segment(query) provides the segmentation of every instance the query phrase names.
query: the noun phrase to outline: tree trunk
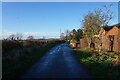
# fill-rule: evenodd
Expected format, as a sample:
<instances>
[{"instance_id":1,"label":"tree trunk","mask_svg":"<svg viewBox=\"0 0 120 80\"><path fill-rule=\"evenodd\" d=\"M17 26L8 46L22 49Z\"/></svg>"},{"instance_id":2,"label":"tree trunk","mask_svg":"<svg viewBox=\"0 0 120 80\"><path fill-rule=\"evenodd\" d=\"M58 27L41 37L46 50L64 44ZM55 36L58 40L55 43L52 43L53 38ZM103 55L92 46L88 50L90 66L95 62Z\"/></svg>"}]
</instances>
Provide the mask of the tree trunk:
<instances>
[{"instance_id":1,"label":"tree trunk","mask_svg":"<svg viewBox=\"0 0 120 80\"><path fill-rule=\"evenodd\" d=\"M87 38L88 46L88 48L92 48L90 47L91 43L91 38Z\"/></svg>"}]
</instances>

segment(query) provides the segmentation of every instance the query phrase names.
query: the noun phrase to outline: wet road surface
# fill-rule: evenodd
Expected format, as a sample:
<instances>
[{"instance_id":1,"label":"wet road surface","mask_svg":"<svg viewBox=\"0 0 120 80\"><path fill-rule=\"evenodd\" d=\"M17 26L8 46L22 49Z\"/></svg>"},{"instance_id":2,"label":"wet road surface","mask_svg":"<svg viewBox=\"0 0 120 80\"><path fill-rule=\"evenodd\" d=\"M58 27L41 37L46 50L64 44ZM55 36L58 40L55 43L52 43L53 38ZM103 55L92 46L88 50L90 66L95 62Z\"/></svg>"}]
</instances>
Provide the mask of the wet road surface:
<instances>
[{"instance_id":1,"label":"wet road surface","mask_svg":"<svg viewBox=\"0 0 120 80\"><path fill-rule=\"evenodd\" d=\"M90 77L87 73L85 69L83 67L79 62L80 61L77 61L74 55L74 53L72 49L68 47L70 46L69 45L68 43L64 43L59 45L58 45L51 49L42 59L38 60L38 62L37 62L29 69L24 73L26 74L23 74L22 78L88 78Z\"/></svg>"}]
</instances>

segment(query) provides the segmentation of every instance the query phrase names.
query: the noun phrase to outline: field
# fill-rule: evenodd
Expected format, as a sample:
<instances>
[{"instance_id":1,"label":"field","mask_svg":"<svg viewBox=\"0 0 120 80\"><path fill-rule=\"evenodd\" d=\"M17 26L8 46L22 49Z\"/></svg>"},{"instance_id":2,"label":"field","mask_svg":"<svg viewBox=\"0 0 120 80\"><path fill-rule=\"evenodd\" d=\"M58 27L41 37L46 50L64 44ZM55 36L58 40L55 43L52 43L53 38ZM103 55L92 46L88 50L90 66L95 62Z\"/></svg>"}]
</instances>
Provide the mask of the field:
<instances>
[{"instance_id":1,"label":"field","mask_svg":"<svg viewBox=\"0 0 120 80\"><path fill-rule=\"evenodd\" d=\"M93 50L85 49L77 49L75 50L76 54L77 57L80 62L81 63L82 63L91 75L92 76L95 78L105 78L118 79L120 75L120 60L119 56L120 56L119 54L116 54L112 52L104 52L106 51L98 52Z\"/></svg>"},{"instance_id":2,"label":"field","mask_svg":"<svg viewBox=\"0 0 120 80\"><path fill-rule=\"evenodd\" d=\"M23 72L24 74L24 71L37 61L39 59L48 51L54 46L60 43L64 42L65 41L57 40L29 40L17 41L3 40L2 43L2 71L3 69L2 73L2 77L3 79L14 78L18 78Z\"/></svg>"}]
</instances>

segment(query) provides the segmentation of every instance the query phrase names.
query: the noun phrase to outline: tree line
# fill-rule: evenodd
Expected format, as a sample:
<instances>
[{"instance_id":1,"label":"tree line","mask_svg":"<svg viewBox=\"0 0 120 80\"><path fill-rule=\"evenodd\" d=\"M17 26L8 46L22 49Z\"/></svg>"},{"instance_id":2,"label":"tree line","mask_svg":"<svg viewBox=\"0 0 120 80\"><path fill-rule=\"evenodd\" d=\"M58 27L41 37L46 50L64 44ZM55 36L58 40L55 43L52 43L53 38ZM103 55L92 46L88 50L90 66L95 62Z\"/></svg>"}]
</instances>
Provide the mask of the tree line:
<instances>
[{"instance_id":1,"label":"tree line","mask_svg":"<svg viewBox=\"0 0 120 80\"><path fill-rule=\"evenodd\" d=\"M23 34L21 33L15 33L17 34L13 34L9 35L6 39L5 37L4 40L22 40L23 38ZM31 40L34 39L34 36L31 35L27 37L27 40Z\"/></svg>"},{"instance_id":2,"label":"tree line","mask_svg":"<svg viewBox=\"0 0 120 80\"><path fill-rule=\"evenodd\" d=\"M66 30L65 33L61 33L60 38L63 40L69 41L73 40L77 42L80 40L81 37L82 39L83 33L82 29L76 29L78 30L74 29L72 31Z\"/></svg>"}]
</instances>

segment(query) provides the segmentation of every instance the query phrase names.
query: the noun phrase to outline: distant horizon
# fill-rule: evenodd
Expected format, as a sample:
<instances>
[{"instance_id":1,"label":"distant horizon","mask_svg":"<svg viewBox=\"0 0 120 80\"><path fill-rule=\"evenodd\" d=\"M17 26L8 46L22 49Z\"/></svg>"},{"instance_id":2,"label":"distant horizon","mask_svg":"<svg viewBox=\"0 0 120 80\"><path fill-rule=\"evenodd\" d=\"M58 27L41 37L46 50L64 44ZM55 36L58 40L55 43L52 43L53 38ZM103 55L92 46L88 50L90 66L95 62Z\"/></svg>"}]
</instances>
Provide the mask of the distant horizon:
<instances>
[{"instance_id":1,"label":"distant horizon","mask_svg":"<svg viewBox=\"0 0 120 80\"><path fill-rule=\"evenodd\" d=\"M35 33L33 33L33 35L32 35L32 33L30 33L31 35L29 35L29 32L27 36L27 33L21 33L23 35L22 40L24 40L27 39L28 36L33 36L34 37L34 39L51 39L52 37L53 39L59 39L60 37L59 36L48 36L46 37L46 36L35 36ZM2 40L8 38L11 34L15 34L19 32L10 33L10 35L8 35L2 38L0 38L0 40ZM112 26L112 25L109 25L109 26ZM117 22L116 24L118 24ZM120 22L119 22L120 23ZM113 24L114 25L114 24ZM37 33L37 32L36 33ZM38 33L39 34L39 33Z\"/></svg>"},{"instance_id":2,"label":"distant horizon","mask_svg":"<svg viewBox=\"0 0 120 80\"><path fill-rule=\"evenodd\" d=\"M18 33L22 33L24 37L24 39L28 37L27 36L31 35L35 37L36 38L41 38L44 36L47 38L59 38L60 34L61 33L68 29L68 30L77 29L81 28L81 22L83 18L84 15L88 13L88 12L93 10L96 8L102 8L103 5L108 5L112 3L113 3L113 8L112 6L111 10L113 13L113 21L112 19L109 25L113 25L118 23L118 3L116 2L70 2L49 2L44 3L28 2L3 2L2 5L2 26L3 24L2 32L2 36L0 36L0 38L5 38L9 36L10 34L14 34L18 32Z\"/></svg>"}]
</instances>

